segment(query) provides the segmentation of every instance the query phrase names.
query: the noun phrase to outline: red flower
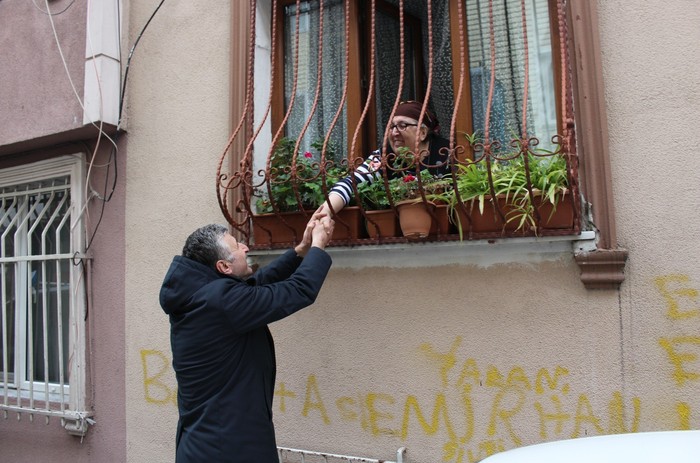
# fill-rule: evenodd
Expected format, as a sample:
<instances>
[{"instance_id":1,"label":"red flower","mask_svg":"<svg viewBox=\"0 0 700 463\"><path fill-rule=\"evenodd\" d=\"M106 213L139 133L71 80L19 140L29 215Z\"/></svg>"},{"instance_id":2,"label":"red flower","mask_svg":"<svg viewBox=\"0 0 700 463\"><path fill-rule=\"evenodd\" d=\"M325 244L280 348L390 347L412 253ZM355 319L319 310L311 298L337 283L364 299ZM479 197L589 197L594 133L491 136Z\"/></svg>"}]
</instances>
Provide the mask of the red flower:
<instances>
[{"instance_id":1,"label":"red flower","mask_svg":"<svg viewBox=\"0 0 700 463\"><path fill-rule=\"evenodd\" d=\"M403 182L407 183L416 180L416 177L410 174L407 175L403 177Z\"/></svg>"},{"instance_id":2,"label":"red flower","mask_svg":"<svg viewBox=\"0 0 700 463\"><path fill-rule=\"evenodd\" d=\"M311 152L308 151L304 153L304 157L308 159L312 158L313 156Z\"/></svg>"}]
</instances>

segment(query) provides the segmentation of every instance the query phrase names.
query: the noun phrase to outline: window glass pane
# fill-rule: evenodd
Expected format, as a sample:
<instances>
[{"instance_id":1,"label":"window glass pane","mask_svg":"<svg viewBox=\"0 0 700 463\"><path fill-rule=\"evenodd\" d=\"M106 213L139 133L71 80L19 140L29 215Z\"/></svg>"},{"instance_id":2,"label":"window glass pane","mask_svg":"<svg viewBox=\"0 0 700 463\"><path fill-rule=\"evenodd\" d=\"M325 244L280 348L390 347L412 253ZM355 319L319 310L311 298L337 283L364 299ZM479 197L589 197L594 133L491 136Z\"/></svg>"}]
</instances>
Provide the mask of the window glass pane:
<instances>
[{"instance_id":1,"label":"window glass pane","mask_svg":"<svg viewBox=\"0 0 700 463\"><path fill-rule=\"evenodd\" d=\"M401 77L400 60L401 47L400 40L400 24L398 14L391 14L382 10L378 10L376 16L376 30L375 34L376 48L375 60L377 107L377 137L382 138L398 92ZM403 82L400 98L402 100L417 100L423 93L423 89L418 89L418 76L416 71L423 73L416 68L417 56L414 52L416 45L413 41L416 32L421 32L412 29L412 24L407 24L404 34L404 59ZM417 52L421 52L420 47Z\"/></svg>"},{"instance_id":2,"label":"window glass pane","mask_svg":"<svg viewBox=\"0 0 700 463\"><path fill-rule=\"evenodd\" d=\"M4 341L0 345L0 384L4 383L4 374L7 370L7 380L11 385L14 381L14 363L15 353L14 344L15 340L14 329L14 325L15 319L12 307L13 300L9 300L6 305L7 309L4 317L0 317L0 330L2 330L5 326L7 330L2 340ZM3 367L6 363L7 368Z\"/></svg>"},{"instance_id":3,"label":"window glass pane","mask_svg":"<svg viewBox=\"0 0 700 463\"><path fill-rule=\"evenodd\" d=\"M14 306L14 266L10 264L1 263L3 292L2 308L0 314L0 384L4 381L4 373L7 369L9 382L14 382L14 361L15 351L14 346L15 340L14 329L15 325Z\"/></svg>"},{"instance_id":4,"label":"window glass pane","mask_svg":"<svg viewBox=\"0 0 700 463\"><path fill-rule=\"evenodd\" d=\"M523 33L521 0L494 0L493 5L493 33L495 49L495 82L493 90L488 138L501 141L503 148L508 148L508 141L521 136L524 117L526 117L528 137L539 137L542 148L552 148L550 139L557 131L557 124L549 13L547 0L526 0L526 12L528 47L526 51ZM484 135L492 66L489 4L488 0L466 0L466 5L474 130ZM523 116L522 111L525 83L524 57L527 51L529 62L529 77L527 114Z\"/></svg>"},{"instance_id":5,"label":"window glass pane","mask_svg":"<svg viewBox=\"0 0 700 463\"><path fill-rule=\"evenodd\" d=\"M375 29L376 51L375 59L377 104L377 136L382 138L399 88L400 68L400 47L399 4L398 0L388 0L387 4L392 5L393 9L377 9ZM422 100L426 94L430 63L428 11L424 0L406 0L404 4L404 17L408 19L404 26L404 80L400 100ZM454 104L450 31L449 2L445 0L432 2L432 72L433 78L429 106L436 114L442 128L449 128ZM442 134L447 135L444 129Z\"/></svg>"},{"instance_id":6,"label":"window glass pane","mask_svg":"<svg viewBox=\"0 0 700 463\"><path fill-rule=\"evenodd\" d=\"M0 190L2 205L0 212L0 222L3 305L4 312L0 320L3 336L0 346L10 374L22 373L22 381L40 381L59 382L61 372L66 379L68 375L68 360L70 285L71 265L70 202L69 177L57 178L13 186ZM22 371L16 370L15 356L20 358Z\"/></svg>"},{"instance_id":7,"label":"window glass pane","mask_svg":"<svg viewBox=\"0 0 700 463\"><path fill-rule=\"evenodd\" d=\"M48 366L48 382L59 382L60 378L59 373L62 364L64 379L68 374L68 326L70 285L69 280L70 270L68 261L62 260L32 265L32 279L33 363L34 380L43 381L47 380L46 371ZM58 361L62 355L62 361Z\"/></svg>"},{"instance_id":8,"label":"window glass pane","mask_svg":"<svg viewBox=\"0 0 700 463\"><path fill-rule=\"evenodd\" d=\"M2 260L0 264L1 276L2 307L0 307L0 384L4 381L5 371L7 374L9 383L14 383L15 339L15 278L16 264L11 261ZM0 205L0 257L7 258L14 256L14 235L10 229L10 225L17 215L17 200L14 196L2 197Z\"/></svg>"},{"instance_id":9,"label":"window glass pane","mask_svg":"<svg viewBox=\"0 0 700 463\"><path fill-rule=\"evenodd\" d=\"M314 107L314 102L318 92L318 98L312 120L305 134L301 147L301 151L313 151L310 145L326 136L340 104L345 80L345 22L343 1L338 0L325 0L324 5L323 41L321 74L319 77L319 1L304 1L300 3L297 32L297 6L293 5L285 7L285 70L285 109L289 108L295 83L296 88L292 111L287 123L287 136L296 140ZM347 128L345 107L333 128L331 141L338 159L342 158L346 152ZM298 55L298 69L295 82L295 52L297 33L299 42ZM321 87L317 90L319 79L321 79Z\"/></svg>"}]
</instances>

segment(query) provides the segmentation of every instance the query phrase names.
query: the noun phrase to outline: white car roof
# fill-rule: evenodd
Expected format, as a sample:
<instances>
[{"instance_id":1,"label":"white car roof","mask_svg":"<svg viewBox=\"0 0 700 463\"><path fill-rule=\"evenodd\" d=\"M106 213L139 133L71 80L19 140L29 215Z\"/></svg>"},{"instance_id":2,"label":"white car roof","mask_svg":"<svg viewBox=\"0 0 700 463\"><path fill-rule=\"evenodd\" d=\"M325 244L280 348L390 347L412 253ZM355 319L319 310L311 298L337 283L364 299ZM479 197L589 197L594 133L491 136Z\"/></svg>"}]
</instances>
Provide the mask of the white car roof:
<instances>
[{"instance_id":1,"label":"white car roof","mask_svg":"<svg viewBox=\"0 0 700 463\"><path fill-rule=\"evenodd\" d=\"M700 430L687 430L685 431L660 431L596 436L556 441L521 447L496 454L480 461L483 463L644 463L700 463Z\"/></svg>"}]
</instances>

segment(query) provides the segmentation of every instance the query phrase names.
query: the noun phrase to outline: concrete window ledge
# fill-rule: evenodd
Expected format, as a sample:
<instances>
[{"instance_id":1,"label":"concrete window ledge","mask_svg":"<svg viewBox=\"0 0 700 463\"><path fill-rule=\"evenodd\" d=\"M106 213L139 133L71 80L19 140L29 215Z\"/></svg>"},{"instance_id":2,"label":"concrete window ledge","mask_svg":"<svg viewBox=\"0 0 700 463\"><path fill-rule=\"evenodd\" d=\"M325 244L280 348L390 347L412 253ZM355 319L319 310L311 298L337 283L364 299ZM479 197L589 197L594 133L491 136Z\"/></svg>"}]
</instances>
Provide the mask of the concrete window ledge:
<instances>
[{"instance_id":1,"label":"concrete window ledge","mask_svg":"<svg viewBox=\"0 0 700 463\"><path fill-rule=\"evenodd\" d=\"M371 245L336 247L328 247L327 251L333 259L333 268L342 268L359 269L384 267L407 268L424 268L458 264L469 264L483 266L513 262L533 263L556 260L566 255L596 255L596 234L592 231L585 231L578 235L571 236L509 238L484 240ZM264 265L286 250L257 250L248 252L253 264Z\"/></svg>"}]
</instances>

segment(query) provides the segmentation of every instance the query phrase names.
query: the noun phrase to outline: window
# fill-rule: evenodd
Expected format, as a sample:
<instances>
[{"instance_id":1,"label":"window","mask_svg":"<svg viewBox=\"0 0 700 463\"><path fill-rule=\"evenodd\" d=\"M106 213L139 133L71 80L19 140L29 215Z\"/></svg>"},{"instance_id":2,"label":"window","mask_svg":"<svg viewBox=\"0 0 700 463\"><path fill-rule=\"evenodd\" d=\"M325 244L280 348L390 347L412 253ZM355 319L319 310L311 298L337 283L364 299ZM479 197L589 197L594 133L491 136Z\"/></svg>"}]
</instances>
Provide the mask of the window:
<instances>
[{"instance_id":1,"label":"window","mask_svg":"<svg viewBox=\"0 0 700 463\"><path fill-rule=\"evenodd\" d=\"M0 277L2 284L0 320L0 371L1 409L6 415L10 412L61 418L69 431L82 435L87 429L85 406L85 288L83 230L83 160L77 154L3 170L0 179Z\"/></svg>"},{"instance_id":2,"label":"window","mask_svg":"<svg viewBox=\"0 0 700 463\"><path fill-rule=\"evenodd\" d=\"M351 171L373 150L380 149L384 157L390 154L387 142L390 115L399 101L415 98L437 114L447 147L454 191L459 164L486 174L488 191L480 193L478 209L500 225L496 230L476 228L465 201L455 201L448 213L452 223L439 226L428 235L429 240L478 239L522 235L577 235L582 228L577 176L578 165L573 140L571 87L564 29L563 0L405 0L281 0L277 2L258 2L251 7L265 19L270 14L269 29L263 21L251 22L257 44L253 69L248 73L245 115L247 129L239 132L245 139L233 175L219 176L219 198L222 210L233 227L252 238L255 246L268 247L253 231L262 220L258 198L272 195L271 184L284 182L287 188L285 206L295 205L310 214L309 191L300 191L298 183L312 184L314 191L327 195L329 169L340 165ZM562 160L560 172L567 181L562 196L569 210L563 226L545 227L552 212L537 201L542 190L534 183L534 160L547 157ZM493 173L519 164L524 181L514 205L512 195L501 202ZM367 233L358 239L337 239L335 244L377 243ZM294 160L281 165L272 161L281 145ZM355 205L365 219L367 215L355 189ZM291 231L294 227L290 217L276 216ZM258 83L269 81L269 100ZM353 227L340 215L341 229ZM401 241L402 237L390 237L382 243ZM287 242L300 238L295 230ZM260 54L266 45L270 55ZM255 118L250 110L255 99ZM273 206L275 214L285 211ZM455 231L455 219L461 223Z\"/></svg>"},{"instance_id":3,"label":"window","mask_svg":"<svg viewBox=\"0 0 700 463\"><path fill-rule=\"evenodd\" d=\"M283 59L276 67L275 79L284 81L284 95L276 95L273 127L284 125L284 135L294 138L300 134L307 118L311 115L301 148L308 149L312 141L331 132L331 138L341 149L337 151L345 154L352 141L353 129L360 125L365 151L354 153L362 157L380 146L392 107L397 100L423 100L429 91L429 106L435 111L447 136L455 136L457 144L464 144L463 133L484 133L492 66L495 72L490 119L490 138L506 146L512 139L520 137L526 119L528 135L538 137L548 148L552 148L550 137L558 133L556 102L554 48L552 29L556 30L556 9L550 0L527 0L524 13L520 0L494 0L489 11L490 0L466 0L460 5L450 0L433 0L429 11L424 0L406 0L402 11L397 0L376 0L374 15L369 0L351 0L346 34L344 0L323 0L323 25L320 20L320 0L304 0L298 7L295 1L281 2L282 30L275 45L283 52ZM469 91L464 93L459 105L472 110L465 117L457 116L455 133L449 133L459 85L460 38L459 23L460 16L467 35L462 38L467 63ZM370 98L366 120L361 122L359 104ZM338 121L333 124L346 85L347 97ZM527 48L523 35L523 14L526 14ZM527 114L522 114L527 79ZM346 56L346 36L349 43L352 56ZM529 73L525 75L526 50ZM403 32L400 26L401 15L404 19ZM491 44L495 47L492 64ZM401 71L402 47L404 67ZM431 89L426 88L430 77Z\"/></svg>"}]
</instances>

